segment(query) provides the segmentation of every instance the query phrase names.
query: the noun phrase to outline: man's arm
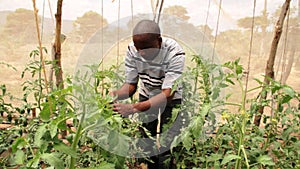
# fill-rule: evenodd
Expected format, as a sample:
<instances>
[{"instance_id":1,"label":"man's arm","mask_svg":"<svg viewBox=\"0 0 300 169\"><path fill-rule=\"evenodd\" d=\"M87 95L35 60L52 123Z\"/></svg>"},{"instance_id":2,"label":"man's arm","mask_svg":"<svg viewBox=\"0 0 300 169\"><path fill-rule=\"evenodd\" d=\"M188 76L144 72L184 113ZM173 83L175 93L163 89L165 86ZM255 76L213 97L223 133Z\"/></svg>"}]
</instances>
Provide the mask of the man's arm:
<instances>
[{"instance_id":1,"label":"man's arm","mask_svg":"<svg viewBox=\"0 0 300 169\"><path fill-rule=\"evenodd\" d=\"M126 99L130 97L135 93L137 88L137 84L134 84L124 83L120 89L116 90L111 92L110 95L115 96L117 96L117 100L121 100Z\"/></svg>"},{"instance_id":2,"label":"man's arm","mask_svg":"<svg viewBox=\"0 0 300 169\"><path fill-rule=\"evenodd\" d=\"M163 89L162 92L147 100L146 101L134 103L133 106L133 107L138 110L135 111L143 111L147 110L151 107L157 107L162 105L166 105L169 100L171 100L174 95L174 93L171 93L171 89L169 88L167 89Z\"/></svg>"}]
</instances>

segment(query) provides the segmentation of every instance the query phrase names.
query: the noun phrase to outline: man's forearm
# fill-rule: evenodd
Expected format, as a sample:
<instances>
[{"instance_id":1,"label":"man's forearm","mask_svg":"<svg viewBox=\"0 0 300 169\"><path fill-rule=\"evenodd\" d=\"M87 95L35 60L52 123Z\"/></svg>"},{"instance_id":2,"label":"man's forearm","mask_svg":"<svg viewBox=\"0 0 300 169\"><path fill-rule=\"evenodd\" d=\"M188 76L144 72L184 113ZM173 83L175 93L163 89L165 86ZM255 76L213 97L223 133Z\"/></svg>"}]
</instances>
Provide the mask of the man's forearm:
<instances>
[{"instance_id":1,"label":"man's forearm","mask_svg":"<svg viewBox=\"0 0 300 169\"><path fill-rule=\"evenodd\" d=\"M116 90L112 92L113 94L113 96L117 96L117 100L121 100L126 99L130 97L130 93L124 91L119 89L120 90Z\"/></svg>"},{"instance_id":2,"label":"man's forearm","mask_svg":"<svg viewBox=\"0 0 300 169\"><path fill-rule=\"evenodd\" d=\"M131 84L125 83L121 88L112 92L113 97L114 96L117 96L117 99L120 100L126 99L130 97L134 94L136 90L136 86L138 85L134 84Z\"/></svg>"},{"instance_id":3,"label":"man's forearm","mask_svg":"<svg viewBox=\"0 0 300 169\"><path fill-rule=\"evenodd\" d=\"M168 101L168 100L172 99L173 95L172 93L171 95L171 89L163 89L161 93L153 97L148 100L131 104L115 103L113 105L113 111L116 111L125 116L129 115L129 114L141 112L145 111L151 108L151 109L154 108L155 109L159 107L165 107ZM122 96L122 93L119 93L118 97Z\"/></svg>"},{"instance_id":4,"label":"man's forearm","mask_svg":"<svg viewBox=\"0 0 300 169\"><path fill-rule=\"evenodd\" d=\"M171 89L164 89L162 92L146 101L134 103L133 106L134 113L148 110L148 109L156 107L161 107L166 105L168 101L168 100L172 99L173 95L171 95Z\"/></svg>"}]
</instances>

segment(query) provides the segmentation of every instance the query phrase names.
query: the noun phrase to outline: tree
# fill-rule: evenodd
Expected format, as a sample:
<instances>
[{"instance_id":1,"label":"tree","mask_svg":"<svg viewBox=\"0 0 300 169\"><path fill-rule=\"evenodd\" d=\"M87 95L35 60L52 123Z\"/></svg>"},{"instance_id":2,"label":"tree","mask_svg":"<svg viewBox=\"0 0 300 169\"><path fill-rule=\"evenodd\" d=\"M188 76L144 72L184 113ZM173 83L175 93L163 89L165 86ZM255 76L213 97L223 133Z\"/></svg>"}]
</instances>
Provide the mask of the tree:
<instances>
[{"instance_id":1,"label":"tree","mask_svg":"<svg viewBox=\"0 0 300 169\"><path fill-rule=\"evenodd\" d=\"M188 13L185 7L177 5L173 5L175 6L171 6L167 8L165 8L163 12L164 14L173 15L185 21L188 21L190 17L187 15Z\"/></svg>"},{"instance_id":2,"label":"tree","mask_svg":"<svg viewBox=\"0 0 300 169\"><path fill-rule=\"evenodd\" d=\"M213 29L211 28L207 25L200 25L196 27L199 28L203 33L206 37L207 39L212 41L213 39Z\"/></svg>"},{"instance_id":3,"label":"tree","mask_svg":"<svg viewBox=\"0 0 300 169\"><path fill-rule=\"evenodd\" d=\"M23 45L32 42L36 42L37 36L36 32L32 32L32 30L35 30L35 23L34 14L32 10L30 10L19 8L20 9L16 9L16 11L7 15L6 22L1 33L2 41L6 41L6 43L12 42L13 44L18 45Z\"/></svg>"},{"instance_id":4,"label":"tree","mask_svg":"<svg viewBox=\"0 0 300 169\"><path fill-rule=\"evenodd\" d=\"M81 42L86 42L90 37L90 36L103 26L106 26L108 23L106 19L105 19L99 14L95 12L91 11L87 12L83 15L84 16L79 17L74 21L73 25L75 28L75 34L77 34Z\"/></svg>"},{"instance_id":5,"label":"tree","mask_svg":"<svg viewBox=\"0 0 300 169\"><path fill-rule=\"evenodd\" d=\"M262 31L263 28L268 27L266 26L270 24L270 20L269 22L268 19L263 16L258 16L254 17L255 24L254 27L255 32ZM247 29L252 29L252 22L253 18L251 17L244 17L246 18L242 18L237 21L237 25L242 28Z\"/></svg>"},{"instance_id":6,"label":"tree","mask_svg":"<svg viewBox=\"0 0 300 169\"><path fill-rule=\"evenodd\" d=\"M220 34L218 36L218 45L217 52L221 54L223 56L222 59L224 59L223 62L228 62L226 61L234 59L237 57L243 58L248 55L248 51L245 47L249 46L249 38L248 34L243 31L239 30L226 30L228 31L220 32ZM242 64L245 64L246 59L241 59Z\"/></svg>"}]
</instances>

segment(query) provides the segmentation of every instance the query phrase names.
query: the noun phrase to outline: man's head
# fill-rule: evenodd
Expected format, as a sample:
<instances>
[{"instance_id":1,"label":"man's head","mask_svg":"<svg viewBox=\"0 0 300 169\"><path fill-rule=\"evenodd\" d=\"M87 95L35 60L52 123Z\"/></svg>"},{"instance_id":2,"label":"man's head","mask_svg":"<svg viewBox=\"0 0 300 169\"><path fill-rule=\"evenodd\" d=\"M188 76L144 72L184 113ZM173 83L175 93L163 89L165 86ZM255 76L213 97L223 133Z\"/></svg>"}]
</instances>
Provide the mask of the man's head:
<instances>
[{"instance_id":1,"label":"man's head","mask_svg":"<svg viewBox=\"0 0 300 169\"><path fill-rule=\"evenodd\" d=\"M160 50L162 40L159 25L153 21L149 20L142 20L134 27L133 32L133 39L134 45L141 56L145 58L146 59L153 59L159 52L159 48Z\"/></svg>"}]
</instances>

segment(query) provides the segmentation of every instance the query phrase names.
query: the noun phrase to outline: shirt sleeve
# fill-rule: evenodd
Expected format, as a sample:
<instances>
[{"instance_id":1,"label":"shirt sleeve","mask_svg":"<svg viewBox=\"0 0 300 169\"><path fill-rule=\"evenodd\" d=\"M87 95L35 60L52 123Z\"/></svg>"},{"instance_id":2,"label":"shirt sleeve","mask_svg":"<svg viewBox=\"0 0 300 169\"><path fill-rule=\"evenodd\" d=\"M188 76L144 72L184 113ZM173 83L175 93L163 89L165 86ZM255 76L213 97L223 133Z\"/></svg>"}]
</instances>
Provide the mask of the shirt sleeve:
<instances>
[{"instance_id":1,"label":"shirt sleeve","mask_svg":"<svg viewBox=\"0 0 300 169\"><path fill-rule=\"evenodd\" d=\"M184 69L185 58L185 54L181 47L179 48L182 50L178 50L175 54L175 52L171 52L170 60L166 70L164 82L163 81L162 89L172 88L176 80L180 78Z\"/></svg>"},{"instance_id":2,"label":"shirt sleeve","mask_svg":"<svg viewBox=\"0 0 300 169\"><path fill-rule=\"evenodd\" d=\"M125 82L128 83L132 84L133 82L134 84L138 83L138 73L135 58L134 60L134 55L131 50L130 46L129 45L126 53L125 64Z\"/></svg>"}]
</instances>

